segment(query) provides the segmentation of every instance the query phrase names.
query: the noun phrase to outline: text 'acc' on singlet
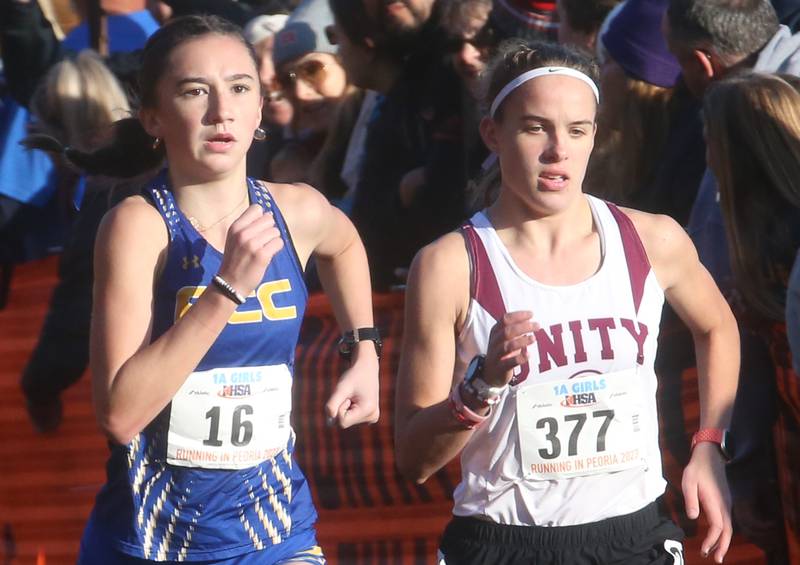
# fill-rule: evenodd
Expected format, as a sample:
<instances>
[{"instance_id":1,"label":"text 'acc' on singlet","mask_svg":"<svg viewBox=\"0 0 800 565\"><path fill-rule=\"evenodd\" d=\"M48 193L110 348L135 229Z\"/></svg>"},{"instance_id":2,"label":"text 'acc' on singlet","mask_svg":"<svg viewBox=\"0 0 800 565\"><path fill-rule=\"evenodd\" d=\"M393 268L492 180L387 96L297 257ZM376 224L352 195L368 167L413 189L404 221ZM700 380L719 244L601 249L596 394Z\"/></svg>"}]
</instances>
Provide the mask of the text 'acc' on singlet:
<instances>
[{"instance_id":1,"label":"text 'acc' on singlet","mask_svg":"<svg viewBox=\"0 0 800 565\"><path fill-rule=\"evenodd\" d=\"M109 536L117 550L136 557L154 560L207 560L222 559L281 544L290 544L294 534L310 530L317 519L306 480L293 458L294 436L290 422L294 353L308 296L301 269L284 220L267 189L248 178L249 200L272 212L285 244L270 262L262 280L244 304L237 307L223 331L167 407L126 446L114 445L107 466L108 481L98 496L91 524ZM168 185L166 173L162 173L145 191L163 218L170 235L167 261L155 289L152 341L167 331L209 286L224 258L193 227L180 210Z\"/></svg>"}]
</instances>

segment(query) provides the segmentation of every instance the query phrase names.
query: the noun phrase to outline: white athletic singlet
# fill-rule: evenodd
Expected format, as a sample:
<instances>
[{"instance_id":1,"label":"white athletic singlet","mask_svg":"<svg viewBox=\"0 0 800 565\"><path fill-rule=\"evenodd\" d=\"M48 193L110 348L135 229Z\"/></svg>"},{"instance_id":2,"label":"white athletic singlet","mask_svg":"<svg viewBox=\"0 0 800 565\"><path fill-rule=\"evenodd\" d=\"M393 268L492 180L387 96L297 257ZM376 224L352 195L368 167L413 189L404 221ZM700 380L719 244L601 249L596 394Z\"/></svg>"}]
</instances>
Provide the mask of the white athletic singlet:
<instances>
[{"instance_id":1,"label":"white athletic singlet","mask_svg":"<svg viewBox=\"0 0 800 565\"><path fill-rule=\"evenodd\" d=\"M486 517L499 524L557 526L583 524L634 512L658 498L665 490L659 447L654 364L664 294L657 282L641 242L630 219L613 205L587 195L601 243L601 267L589 278L575 285L551 286L537 282L520 270L483 212L477 213L463 229L472 265L471 299L466 322L458 338L455 381L460 381L471 358L486 351L490 330L503 313L528 309L542 328L529 348L529 359L485 422L477 428L461 455L462 480L455 492L454 515Z\"/></svg>"}]
</instances>

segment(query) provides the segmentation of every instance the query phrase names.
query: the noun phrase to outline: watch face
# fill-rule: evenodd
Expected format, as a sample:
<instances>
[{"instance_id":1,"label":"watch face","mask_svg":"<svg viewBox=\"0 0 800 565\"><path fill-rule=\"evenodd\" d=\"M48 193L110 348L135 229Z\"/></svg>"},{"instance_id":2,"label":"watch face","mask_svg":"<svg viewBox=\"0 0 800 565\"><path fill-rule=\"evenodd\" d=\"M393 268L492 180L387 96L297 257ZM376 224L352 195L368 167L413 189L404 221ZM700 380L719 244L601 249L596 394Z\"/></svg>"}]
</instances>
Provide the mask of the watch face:
<instances>
[{"instance_id":1,"label":"watch face","mask_svg":"<svg viewBox=\"0 0 800 565\"><path fill-rule=\"evenodd\" d=\"M720 444L720 449L727 460L731 460L733 457L735 452L731 434L728 430L724 430Z\"/></svg>"},{"instance_id":2,"label":"watch face","mask_svg":"<svg viewBox=\"0 0 800 565\"><path fill-rule=\"evenodd\" d=\"M470 362L466 370L465 380L470 381L480 374L482 368L484 357L480 355L476 355Z\"/></svg>"}]
</instances>

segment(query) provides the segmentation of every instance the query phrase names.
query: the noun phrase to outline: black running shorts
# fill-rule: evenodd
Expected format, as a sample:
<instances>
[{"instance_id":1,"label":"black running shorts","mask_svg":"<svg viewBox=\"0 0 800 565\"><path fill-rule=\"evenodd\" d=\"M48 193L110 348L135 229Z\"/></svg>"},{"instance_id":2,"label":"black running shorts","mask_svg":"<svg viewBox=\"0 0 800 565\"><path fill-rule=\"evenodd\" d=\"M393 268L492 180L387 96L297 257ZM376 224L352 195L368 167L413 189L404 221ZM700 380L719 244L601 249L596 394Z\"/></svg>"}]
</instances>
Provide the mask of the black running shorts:
<instances>
[{"instance_id":1,"label":"black running shorts","mask_svg":"<svg viewBox=\"0 0 800 565\"><path fill-rule=\"evenodd\" d=\"M683 565L683 531L660 511L655 502L634 513L583 525L559 527L517 526L502 525L470 517L454 517L445 530L440 548L439 565L643 565Z\"/></svg>"}]
</instances>

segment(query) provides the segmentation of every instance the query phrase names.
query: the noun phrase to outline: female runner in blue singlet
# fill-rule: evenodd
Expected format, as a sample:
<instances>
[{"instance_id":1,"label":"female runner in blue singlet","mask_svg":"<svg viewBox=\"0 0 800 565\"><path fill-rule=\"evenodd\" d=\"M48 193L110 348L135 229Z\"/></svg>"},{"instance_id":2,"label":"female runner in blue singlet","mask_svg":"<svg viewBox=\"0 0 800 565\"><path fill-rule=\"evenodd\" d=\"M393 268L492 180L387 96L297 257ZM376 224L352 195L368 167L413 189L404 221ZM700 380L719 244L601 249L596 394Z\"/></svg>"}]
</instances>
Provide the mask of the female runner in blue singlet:
<instances>
[{"instance_id":1,"label":"female runner in blue singlet","mask_svg":"<svg viewBox=\"0 0 800 565\"><path fill-rule=\"evenodd\" d=\"M91 355L94 400L98 421L112 443L107 482L100 493L81 542L81 565L191 561L196 563L247 564L325 563L313 531L316 515L306 480L293 459L294 435L290 424L293 358L307 297L302 272L312 254L342 329L350 335L351 367L343 374L324 410L343 427L378 420L378 344L374 331L354 332L373 325L368 267L363 247L350 221L309 186L265 184L245 177L245 156L260 123L262 101L256 57L236 27L214 17L195 16L173 20L152 36L144 51L140 74L141 108L138 117L117 124L115 142L90 156L66 149L67 156L91 172L117 176L133 175L166 158L167 166L140 195L126 199L105 216L97 237Z\"/></svg>"}]
</instances>

